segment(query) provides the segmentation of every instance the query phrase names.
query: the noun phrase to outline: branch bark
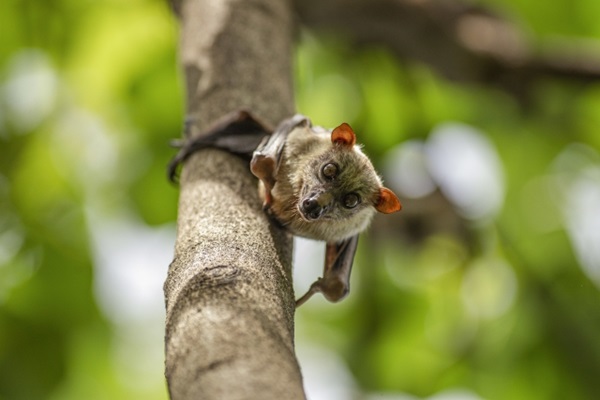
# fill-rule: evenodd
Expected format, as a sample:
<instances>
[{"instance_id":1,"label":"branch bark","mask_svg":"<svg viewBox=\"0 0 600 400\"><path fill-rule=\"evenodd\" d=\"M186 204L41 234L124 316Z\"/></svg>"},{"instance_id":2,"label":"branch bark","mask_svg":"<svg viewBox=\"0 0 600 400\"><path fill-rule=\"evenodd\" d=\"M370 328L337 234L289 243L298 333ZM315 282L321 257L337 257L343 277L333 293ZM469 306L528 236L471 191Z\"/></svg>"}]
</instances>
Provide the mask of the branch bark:
<instances>
[{"instance_id":1,"label":"branch bark","mask_svg":"<svg viewBox=\"0 0 600 400\"><path fill-rule=\"evenodd\" d=\"M301 376L293 345L294 299L291 276L291 237L271 224L261 208L257 193L257 183L246 164L235 156L215 150L204 150L188 158L181 175L177 238L174 258L164 287L167 310L165 346L167 382L171 399L304 399ZM181 23L180 59L185 72L187 95L187 113L194 121L190 130L192 136L199 135L210 124L229 111L246 108L273 124L294 113L291 72L291 29L290 6L287 1L255 0L181 0L172 3Z\"/></svg>"},{"instance_id":2,"label":"branch bark","mask_svg":"<svg viewBox=\"0 0 600 400\"><path fill-rule=\"evenodd\" d=\"M531 85L542 79L549 78L569 79L583 83L600 80L600 61L595 53L580 51L536 53L520 30L514 24L488 9L457 0L294 0L294 4L302 23L311 29L344 37L353 45L373 45L385 47L400 58L424 62L447 78L457 81L495 86L521 98L526 97Z\"/></svg>"}]
</instances>

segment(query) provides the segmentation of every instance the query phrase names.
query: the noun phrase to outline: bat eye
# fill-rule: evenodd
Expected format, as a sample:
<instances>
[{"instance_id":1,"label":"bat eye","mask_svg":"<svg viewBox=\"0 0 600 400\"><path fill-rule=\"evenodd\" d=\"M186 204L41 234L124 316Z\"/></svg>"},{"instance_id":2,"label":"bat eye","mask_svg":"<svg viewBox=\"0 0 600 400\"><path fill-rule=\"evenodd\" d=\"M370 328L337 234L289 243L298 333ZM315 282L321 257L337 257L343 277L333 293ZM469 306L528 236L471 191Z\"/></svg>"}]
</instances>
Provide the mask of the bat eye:
<instances>
[{"instance_id":1,"label":"bat eye","mask_svg":"<svg viewBox=\"0 0 600 400\"><path fill-rule=\"evenodd\" d=\"M349 209L354 208L358 205L360 201L360 197L355 193L350 193L346 195L345 195L343 199L343 203L344 207Z\"/></svg>"},{"instance_id":2,"label":"bat eye","mask_svg":"<svg viewBox=\"0 0 600 400\"><path fill-rule=\"evenodd\" d=\"M329 179L333 179L337 174L338 172L338 168L335 164L331 163L327 163L329 164L325 164L322 168L322 172L323 176Z\"/></svg>"}]
</instances>

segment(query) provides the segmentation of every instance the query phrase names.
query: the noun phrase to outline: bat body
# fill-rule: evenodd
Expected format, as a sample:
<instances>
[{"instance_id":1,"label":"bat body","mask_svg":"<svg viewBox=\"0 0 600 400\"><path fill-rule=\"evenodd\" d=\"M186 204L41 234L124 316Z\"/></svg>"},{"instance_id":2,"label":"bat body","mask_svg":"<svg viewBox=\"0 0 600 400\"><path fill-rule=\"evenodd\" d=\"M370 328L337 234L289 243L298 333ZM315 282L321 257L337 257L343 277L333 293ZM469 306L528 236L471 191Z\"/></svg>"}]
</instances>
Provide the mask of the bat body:
<instances>
[{"instance_id":1,"label":"bat body","mask_svg":"<svg viewBox=\"0 0 600 400\"><path fill-rule=\"evenodd\" d=\"M284 121L268 136L264 137L252 153L250 164L251 171L259 180L259 191L264 203L264 210L282 226L295 235L327 242L324 273L296 303L298 307L315 293L320 292L330 301L339 301L348 293L351 269L358 241L358 234L366 229L376 212L391 213L402 209L399 200L392 191L384 187L371 162L356 143L356 137L349 125L344 123L331 131L313 126L307 116L297 115ZM200 139L203 143L189 144L187 148L218 147L240 154L247 151L248 143L256 140L270 130L248 113L239 112L227 118L209 134ZM230 139L233 132L239 131L240 124L251 128L246 131L246 137L240 141ZM176 164L184 160L188 153L183 151L175 159ZM172 176L175 170L172 162L170 169ZM236 142L244 144L244 152Z\"/></svg>"}]
</instances>

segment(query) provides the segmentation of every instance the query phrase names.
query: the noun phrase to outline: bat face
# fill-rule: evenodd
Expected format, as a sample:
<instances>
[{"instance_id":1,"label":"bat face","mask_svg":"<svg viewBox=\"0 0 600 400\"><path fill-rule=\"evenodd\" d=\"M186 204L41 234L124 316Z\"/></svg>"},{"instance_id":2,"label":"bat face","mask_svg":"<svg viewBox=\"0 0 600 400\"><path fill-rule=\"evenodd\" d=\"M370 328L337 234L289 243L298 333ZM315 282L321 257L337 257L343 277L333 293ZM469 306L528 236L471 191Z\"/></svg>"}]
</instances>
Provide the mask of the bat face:
<instances>
[{"instance_id":1,"label":"bat face","mask_svg":"<svg viewBox=\"0 0 600 400\"><path fill-rule=\"evenodd\" d=\"M270 198L263 197L269 205L270 213L293 234L327 242L337 242L358 234L366 229L376 211L387 212L398 211L390 201L396 200L398 206L397 197L390 191L382 187L381 181L367 156L363 154L356 142L354 133L348 125L344 124L330 132L305 124L290 130L285 137L285 144L279 153L279 163L271 191L263 190L263 194L272 194ZM256 162L253 167L256 176L261 174ZM261 178L261 184L269 185L268 179Z\"/></svg>"},{"instance_id":2,"label":"bat face","mask_svg":"<svg viewBox=\"0 0 600 400\"><path fill-rule=\"evenodd\" d=\"M303 178L298 188L296 209L299 216L299 227L303 230L308 230L305 234L321 240L340 240L354 235L366 229L375 213L374 206L377 200L381 183L369 160L358 148L346 149L334 144L330 144L329 149L306 164L302 174Z\"/></svg>"}]
</instances>

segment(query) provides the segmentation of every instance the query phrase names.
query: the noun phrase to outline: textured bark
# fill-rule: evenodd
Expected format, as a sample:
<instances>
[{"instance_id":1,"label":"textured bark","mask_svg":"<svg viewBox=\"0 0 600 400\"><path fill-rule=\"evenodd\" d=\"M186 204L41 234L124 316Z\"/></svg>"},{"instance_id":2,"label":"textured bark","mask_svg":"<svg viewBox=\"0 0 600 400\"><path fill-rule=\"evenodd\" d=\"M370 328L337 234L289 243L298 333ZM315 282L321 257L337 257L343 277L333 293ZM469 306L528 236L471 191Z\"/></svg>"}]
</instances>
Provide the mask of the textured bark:
<instances>
[{"instance_id":1,"label":"textured bark","mask_svg":"<svg viewBox=\"0 0 600 400\"><path fill-rule=\"evenodd\" d=\"M291 279L291 237L270 223L262 210L257 194L257 184L246 163L234 156L217 150L205 150L195 154L186 162L181 177L176 252L165 283L165 296L167 308L166 333L166 375L171 399L304 399L300 370L295 356L293 338L294 297ZM291 77L291 25L288 1L254 0L183 0L173 4L181 22L180 56L186 79L188 117L194 118L189 134L198 136L207 126L228 112L242 108L248 109L273 124L294 112Z\"/></svg>"}]
</instances>

